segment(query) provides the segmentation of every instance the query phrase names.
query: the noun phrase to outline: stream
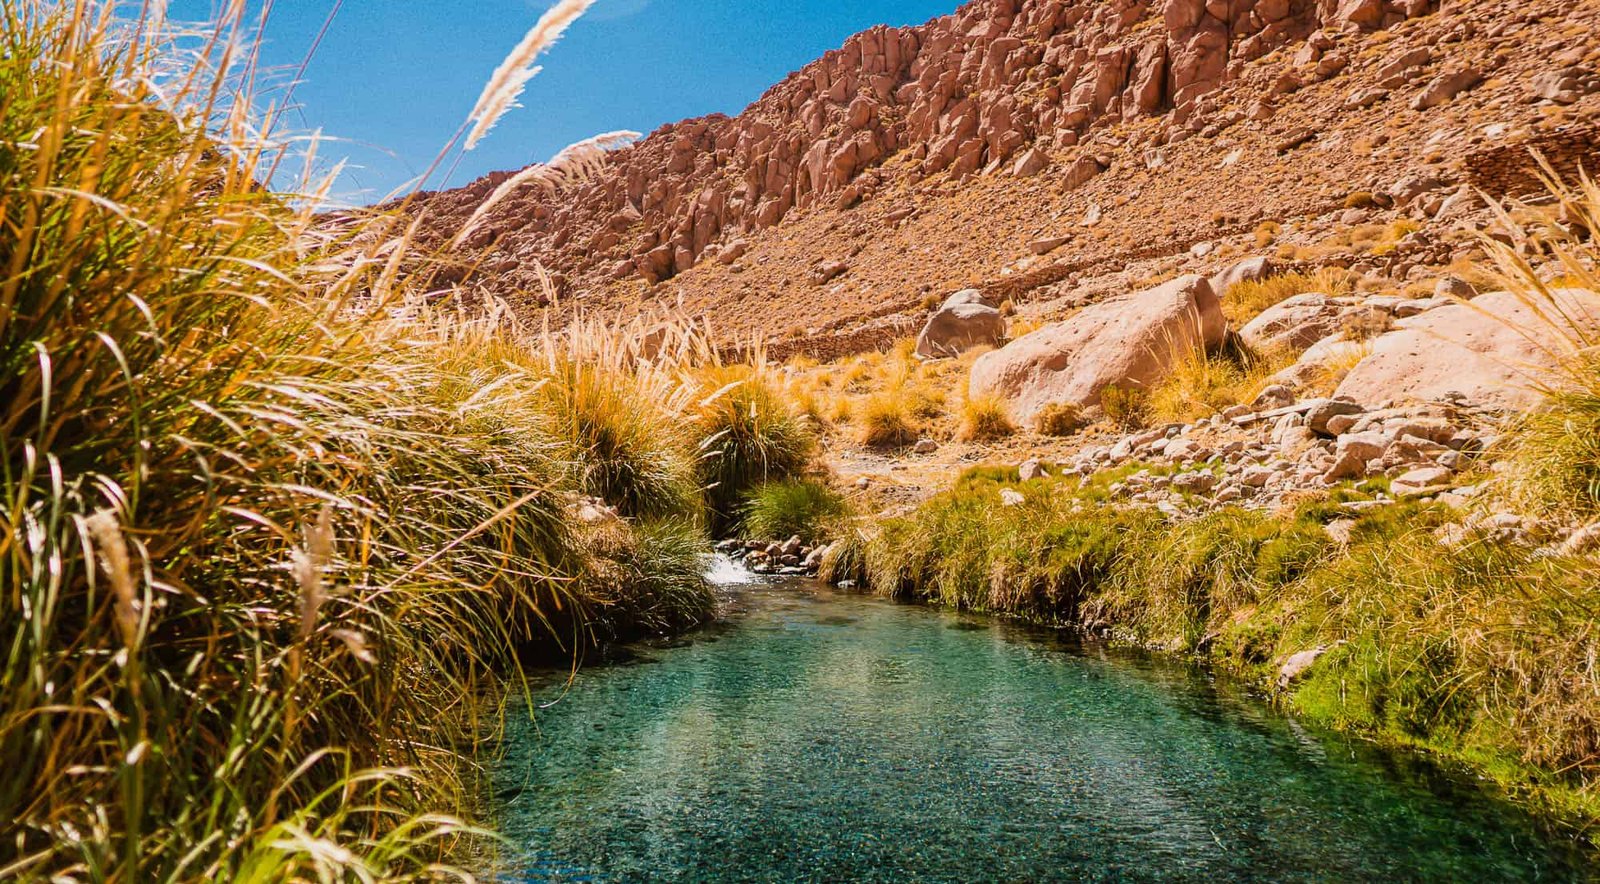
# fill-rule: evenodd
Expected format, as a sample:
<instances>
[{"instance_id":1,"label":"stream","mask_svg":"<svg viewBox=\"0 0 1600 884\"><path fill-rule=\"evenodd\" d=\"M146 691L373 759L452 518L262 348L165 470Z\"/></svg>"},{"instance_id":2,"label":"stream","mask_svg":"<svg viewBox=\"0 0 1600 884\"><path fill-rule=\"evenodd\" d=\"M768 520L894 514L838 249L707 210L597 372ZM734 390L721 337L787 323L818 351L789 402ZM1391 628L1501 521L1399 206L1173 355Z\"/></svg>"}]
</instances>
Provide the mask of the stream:
<instances>
[{"instance_id":1,"label":"stream","mask_svg":"<svg viewBox=\"0 0 1600 884\"><path fill-rule=\"evenodd\" d=\"M500 881L1584 881L1594 857L1465 775L1423 757L1300 725L1236 684L1191 666L1000 620L936 611L838 592L811 580L759 580L721 559L712 574L728 603L723 623L677 642L632 648L632 659L554 676L535 689L536 715L513 714L495 777L499 827L509 840Z\"/></svg>"}]
</instances>

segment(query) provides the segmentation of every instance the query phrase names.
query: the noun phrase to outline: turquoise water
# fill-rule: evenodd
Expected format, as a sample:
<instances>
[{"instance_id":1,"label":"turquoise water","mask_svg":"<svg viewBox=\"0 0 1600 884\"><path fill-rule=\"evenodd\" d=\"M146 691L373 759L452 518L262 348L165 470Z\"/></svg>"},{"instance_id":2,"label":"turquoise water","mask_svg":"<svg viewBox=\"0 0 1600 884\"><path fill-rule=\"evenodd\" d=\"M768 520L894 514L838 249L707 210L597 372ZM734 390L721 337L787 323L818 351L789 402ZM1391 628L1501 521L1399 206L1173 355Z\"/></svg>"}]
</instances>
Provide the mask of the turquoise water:
<instances>
[{"instance_id":1,"label":"turquoise water","mask_svg":"<svg viewBox=\"0 0 1600 884\"><path fill-rule=\"evenodd\" d=\"M642 648L633 662L583 669L573 682L541 689L536 723L517 715L496 780L502 829L511 840L507 881L1581 881L1585 866L1575 847L1459 776L1445 773L1423 760L1306 728L1196 670L1008 624L833 593L812 583L791 582L739 587L728 623L670 647Z\"/></svg>"}]
</instances>

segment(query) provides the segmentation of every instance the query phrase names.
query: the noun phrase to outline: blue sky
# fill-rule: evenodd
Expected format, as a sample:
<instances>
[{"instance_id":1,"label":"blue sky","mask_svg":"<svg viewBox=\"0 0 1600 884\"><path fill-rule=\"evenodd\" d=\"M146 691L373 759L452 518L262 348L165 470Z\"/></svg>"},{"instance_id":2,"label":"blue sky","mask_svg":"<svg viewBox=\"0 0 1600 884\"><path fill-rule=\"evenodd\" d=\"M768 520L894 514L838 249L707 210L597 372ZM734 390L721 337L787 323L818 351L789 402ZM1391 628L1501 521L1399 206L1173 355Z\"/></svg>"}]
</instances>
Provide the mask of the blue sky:
<instances>
[{"instance_id":1,"label":"blue sky","mask_svg":"<svg viewBox=\"0 0 1600 884\"><path fill-rule=\"evenodd\" d=\"M548 158L563 146L600 132L629 128L647 133L663 123L713 112L736 113L784 75L839 44L850 34L875 24L913 25L955 9L959 0L600 0L541 61L544 71L531 82L520 103L476 149L463 157L449 183L460 184L489 171L516 168ZM319 152L329 159L348 158L353 166L339 184L340 197L349 202L369 202L399 187L426 168L469 112L487 77L552 0L346 0L294 96L300 112L288 120L295 128L318 129L341 142L324 144ZM263 61L288 76L304 56L335 0L275 0L265 37ZM173 0L171 16L187 20L207 19L216 0Z\"/></svg>"}]
</instances>

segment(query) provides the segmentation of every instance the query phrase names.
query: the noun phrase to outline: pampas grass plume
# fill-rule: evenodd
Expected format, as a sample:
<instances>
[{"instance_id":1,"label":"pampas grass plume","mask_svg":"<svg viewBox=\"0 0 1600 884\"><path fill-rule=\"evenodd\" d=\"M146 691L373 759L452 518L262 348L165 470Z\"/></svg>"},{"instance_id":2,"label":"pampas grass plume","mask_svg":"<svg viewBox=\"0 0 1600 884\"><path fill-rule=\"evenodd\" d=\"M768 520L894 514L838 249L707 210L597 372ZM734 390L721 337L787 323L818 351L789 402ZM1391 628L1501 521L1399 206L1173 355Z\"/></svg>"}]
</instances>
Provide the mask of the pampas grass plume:
<instances>
[{"instance_id":1,"label":"pampas grass plume","mask_svg":"<svg viewBox=\"0 0 1600 884\"><path fill-rule=\"evenodd\" d=\"M562 0L546 12L496 70L484 89L469 118L473 125L467 137L466 149L471 150L516 103L526 85L541 69L532 63L541 54L557 42L566 29L592 5L595 0Z\"/></svg>"}]
</instances>

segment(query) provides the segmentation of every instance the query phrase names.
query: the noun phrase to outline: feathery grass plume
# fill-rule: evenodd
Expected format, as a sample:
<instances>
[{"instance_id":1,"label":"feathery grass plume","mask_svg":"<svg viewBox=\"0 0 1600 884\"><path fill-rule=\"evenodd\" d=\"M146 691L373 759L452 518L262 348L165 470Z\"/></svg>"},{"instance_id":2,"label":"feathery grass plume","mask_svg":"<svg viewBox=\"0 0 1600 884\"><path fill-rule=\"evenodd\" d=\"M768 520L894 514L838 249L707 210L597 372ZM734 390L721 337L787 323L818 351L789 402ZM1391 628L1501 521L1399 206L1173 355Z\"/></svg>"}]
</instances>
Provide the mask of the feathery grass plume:
<instances>
[{"instance_id":1,"label":"feathery grass plume","mask_svg":"<svg viewBox=\"0 0 1600 884\"><path fill-rule=\"evenodd\" d=\"M0 878L156 880L438 879L483 836L458 820L477 793L470 751L494 735L504 680L516 679L524 650L569 654L592 635L693 622L707 608L687 551L704 543L691 512L671 512L673 530L627 524L618 562L570 525L571 474L546 430L542 341L491 310L482 317L435 307L402 265L413 256L414 220L377 210L327 220L313 200L262 188L283 139L256 127L246 51L231 27L196 34L163 31L150 19L142 39L125 39L109 3L0 2L0 219L0 518L0 764ZM621 347L584 341L595 365L644 407L681 420L700 391L669 368L619 355ZM618 589L591 579L609 567L629 576ZM696 439L681 439L678 459L693 463ZM315 510L321 513L300 539L292 527ZM350 541L335 567L334 536ZM212 50L169 54L196 41ZM325 636L335 653L310 652Z\"/></svg>"},{"instance_id":2,"label":"feathery grass plume","mask_svg":"<svg viewBox=\"0 0 1600 884\"><path fill-rule=\"evenodd\" d=\"M517 102L526 85L541 69L532 63L541 54L557 42L567 28L593 4L596 0L560 0L542 16L494 72L469 116L472 127L466 140L466 149L471 150Z\"/></svg>"},{"instance_id":3,"label":"feathery grass plume","mask_svg":"<svg viewBox=\"0 0 1600 884\"><path fill-rule=\"evenodd\" d=\"M126 542L115 511L108 508L99 511L85 521L85 527L95 547L101 566L112 586L117 624L125 647L132 650L137 648L140 628L140 612Z\"/></svg>"},{"instance_id":4,"label":"feathery grass plume","mask_svg":"<svg viewBox=\"0 0 1600 884\"><path fill-rule=\"evenodd\" d=\"M494 207L524 186L539 184L548 192L552 193L559 189L584 181L603 170L605 154L609 151L625 146L640 137L640 133L623 130L597 135L566 147L547 163L530 165L498 186L484 202L479 205L451 241L451 248L457 247L474 232Z\"/></svg>"}]
</instances>

